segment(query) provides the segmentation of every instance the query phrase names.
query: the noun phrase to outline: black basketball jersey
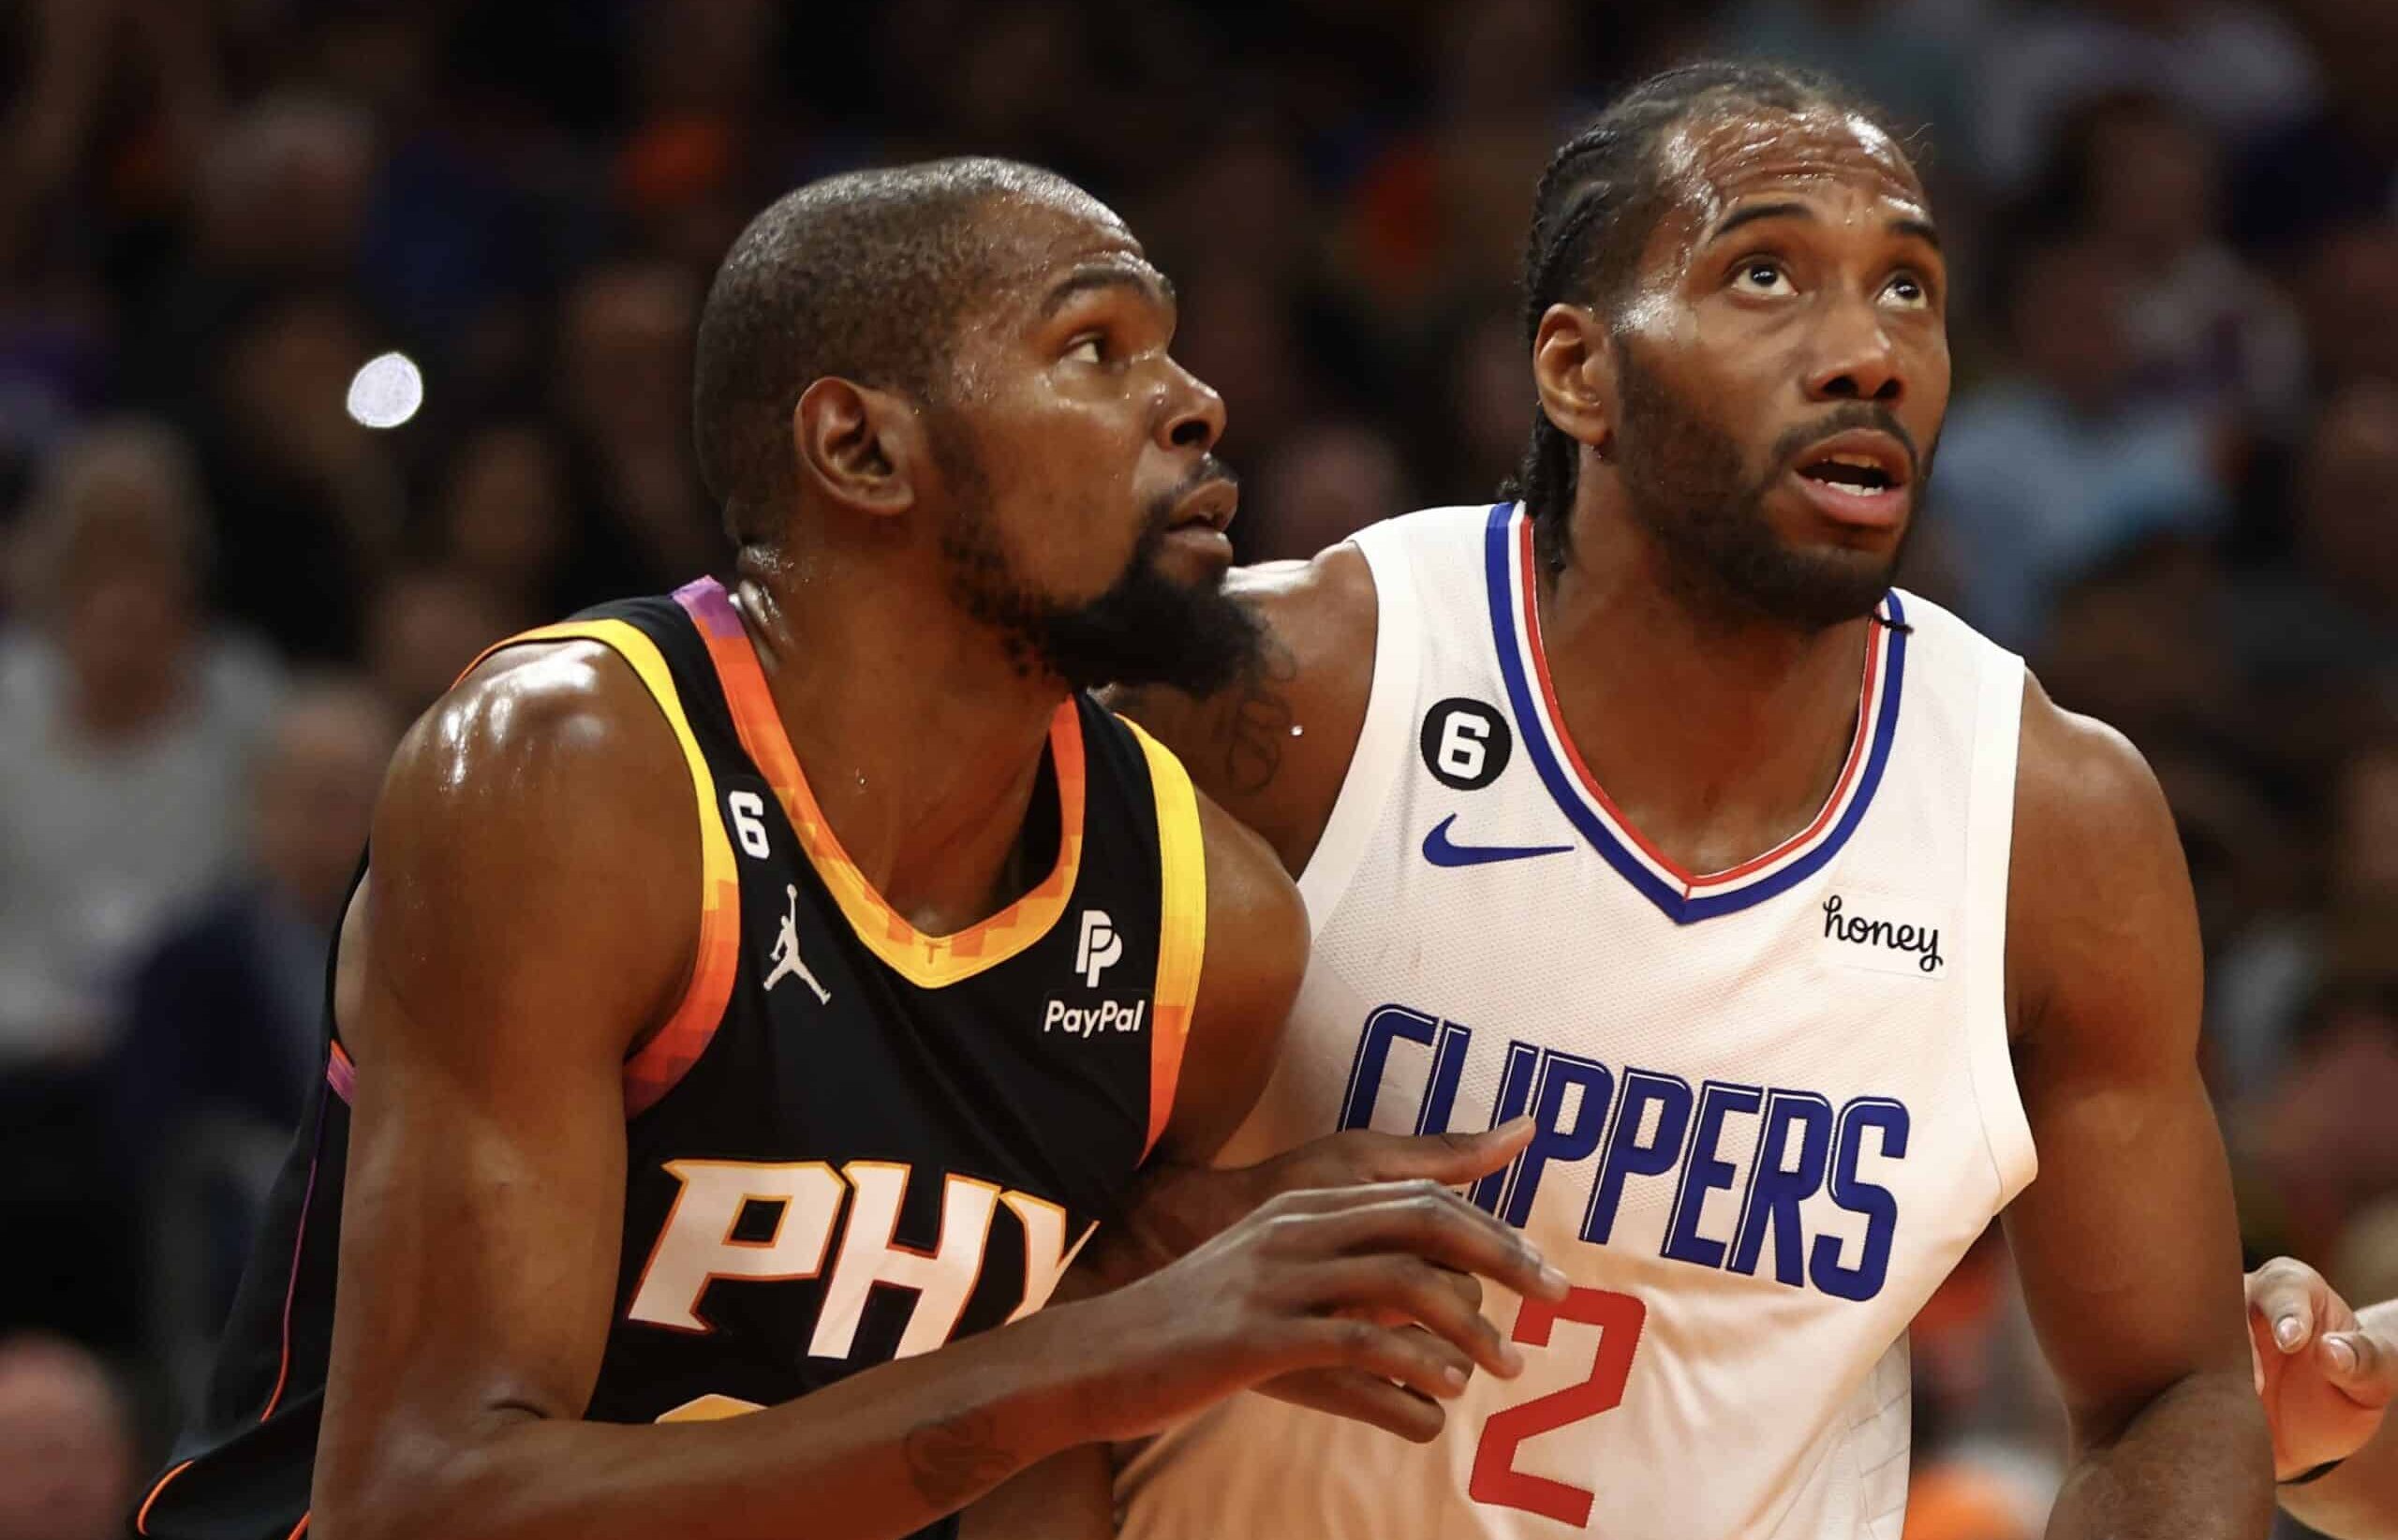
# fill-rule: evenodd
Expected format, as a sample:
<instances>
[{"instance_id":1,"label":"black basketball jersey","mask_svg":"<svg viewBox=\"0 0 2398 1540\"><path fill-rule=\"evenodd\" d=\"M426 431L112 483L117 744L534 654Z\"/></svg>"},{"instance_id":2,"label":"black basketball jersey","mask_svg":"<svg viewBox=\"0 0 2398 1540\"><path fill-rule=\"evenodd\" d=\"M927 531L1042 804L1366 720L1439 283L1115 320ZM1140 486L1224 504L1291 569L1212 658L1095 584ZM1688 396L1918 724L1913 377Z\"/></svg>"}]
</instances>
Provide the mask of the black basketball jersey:
<instances>
[{"instance_id":1,"label":"black basketball jersey","mask_svg":"<svg viewBox=\"0 0 2398 1540\"><path fill-rule=\"evenodd\" d=\"M578 638L603 643L636 671L685 750L698 806L703 857L699 955L681 1006L626 1062L628 1177L614 1318L587 1418L626 1423L728 1415L796 1398L873 1364L931 1349L1035 1310L1095 1225L1115 1214L1169 1114L1204 946L1205 873L1194 795L1180 764L1147 735L1078 693L1058 709L1029 831L1055 822L1055 869L1001 914L950 937L922 935L867 884L819 814L727 591L705 580L672 596L610 606L503 644ZM223 1339L201 1414L136 1517L141 1534L193 1540L289 1540L303 1532L330 1342L351 1087L375 1065L355 1063L329 1030L327 1075L281 1177Z\"/></svg>"}]
</instances>

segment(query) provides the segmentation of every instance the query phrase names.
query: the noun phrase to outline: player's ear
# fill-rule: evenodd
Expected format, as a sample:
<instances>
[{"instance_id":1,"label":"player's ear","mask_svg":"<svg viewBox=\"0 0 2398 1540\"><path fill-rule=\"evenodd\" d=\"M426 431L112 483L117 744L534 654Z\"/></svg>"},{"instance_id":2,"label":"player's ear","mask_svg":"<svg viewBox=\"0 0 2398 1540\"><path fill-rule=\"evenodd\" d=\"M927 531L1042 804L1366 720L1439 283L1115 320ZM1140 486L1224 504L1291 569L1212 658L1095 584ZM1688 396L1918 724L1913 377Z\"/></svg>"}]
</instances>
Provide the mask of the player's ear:
<instances>
[{"instance_id":1,"label":"player's ear","mask_svg":"<svg viewBox=\"0 0 2398 1540\"><path fill-rule=\"evenodd\" d=\"M837 503L871 516L896 515L910 509L918 494L915 480L928 461L920 414L901 397L836 377L816 378L802 393L793 408L792 430L798 474Z\"/></svg>"},{"instance_id":2,"label":"player's ear","mask_svg":"<svg viewBox=\"0 0 2398 1540\"><path fill-rule=\"evenodd\" d=\"M1618 378L1606 324L1589 307L1562 302L1551 305L1541 318L1533 343L1533 376L1542 409L1562 433L1607 455L1612 443L1618 409Z\"/></svg>"}]
</instances>

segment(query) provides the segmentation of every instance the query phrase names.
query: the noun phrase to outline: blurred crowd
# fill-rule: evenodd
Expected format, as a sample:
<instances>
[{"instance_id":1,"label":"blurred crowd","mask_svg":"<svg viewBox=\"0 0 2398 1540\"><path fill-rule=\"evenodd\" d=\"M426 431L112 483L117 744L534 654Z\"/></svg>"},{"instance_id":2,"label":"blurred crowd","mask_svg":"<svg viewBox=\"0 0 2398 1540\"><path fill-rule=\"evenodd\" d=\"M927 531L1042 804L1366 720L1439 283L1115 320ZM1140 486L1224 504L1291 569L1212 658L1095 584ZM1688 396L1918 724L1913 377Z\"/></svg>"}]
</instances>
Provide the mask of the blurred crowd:
<instances>
[{"instance_id":1,"label":"blurred crowd","mask_svg":"<svg viewBox=\"0 0 2398 1540\"><path fill-rule=\"evenodd\" d=\"M2154 762L2183 822L2211 967L2207 1051L2255 1255L2295 1250L2359 1299L2398 1294L2398 7L2379 0L902 0L824 6L713 0L21 0L0 19L0 1540L71 1540L115 1532L132 1472L155 1459L207 1359L258 1198L316 1074L326 944L396 734L485 643L594 600L669 587L726 557L687 428L691 326L713 263L751 212L792 185L842 167L972 149L1051 164L1116 203L1182 289L1181 358L1228 397L1246 558L1300 556L1406 508L1487 499L1520 452L1532 406L1513 289L1532 185L1555 143L1627 80L1701 52L1775 56L1845 78L1916 133L1956 274L1957 396L1907 579L2030 658L2058 701L2118 723ZM1916 1540L2007 1540L2034 1533L2057 1467L2056 1424L1993 1236L1917 1323ZM351 410L361 365L398 352L422 385L412 417Z\"/></svg>"}]
</instances>

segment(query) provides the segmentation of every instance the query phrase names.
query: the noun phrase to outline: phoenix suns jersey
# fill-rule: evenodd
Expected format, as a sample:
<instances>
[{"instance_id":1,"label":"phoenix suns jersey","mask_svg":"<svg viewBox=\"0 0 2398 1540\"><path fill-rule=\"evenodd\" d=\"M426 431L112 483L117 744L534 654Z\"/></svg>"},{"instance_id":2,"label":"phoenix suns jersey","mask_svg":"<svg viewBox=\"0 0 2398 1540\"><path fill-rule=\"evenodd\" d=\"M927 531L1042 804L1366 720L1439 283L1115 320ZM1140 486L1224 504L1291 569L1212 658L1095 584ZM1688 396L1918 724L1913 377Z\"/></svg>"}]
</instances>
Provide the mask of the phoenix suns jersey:
<instances>
[{"instance_id":1,"label":"phoenix suns jersey","mask_svg":"<svg viewBox=\"0 0 2398 1540\"><path fill-rule=\"evenodd\" d=\"M1539 1129L1524 1154L1470 1195L1529 1236L1575 1286L1559 1307L1492 1294L1485 1309L1526 1353L1520 1379L1476 1376L1426 1447L1250 1395L1201 1414L1135 1455L1118 1483L1128 1540L1898 1540L1905 1502L1910 1400L1904 1334L1920 1305L2035 1168L2014 1078L2002 993L2022 664L1926 600L1893 591L1868 624L1852 748L1820 814L1779 848L1721 873L1683 871L1617 811L1560 720L1539 629L1532 527L1519 507L1434 510L1379 525L1355 537L1375 582L1379 617L1369 710L1334 812L1300 883L1314 925L1312 957L1275 1077L1222 1159L1243 1164L1344 1127L1411 1133L1480 1129L1529 1113Z\"/></svg>"},{"instance_id":2,"label":"phoenix suns jersey","mask_svg":"<svg viewBox=\"0 0 2398 1540\"><path fill-rule=\"evenodd\" d=\"M1193 791L1172 755L1080 693L1058 708L1024 838L1034 866L1054 847L1048 876L999 914L953 936L923 935L873 891L818 812L729 594L705 580L667 598L628 601L513 641L585 639L606 645L635 671L683 748L694 788L703 852L698 955L686 998L624 1065L628 1174L614 1315L586 1418L638 1423L728 1415L796 1398L871 1365L925 1352L1039 1309L1077 1248L1118 1206L1169 1116L1204 946L1205 871ZM376 1071L328 1033L327 1074L277 1186L198 1420L136 1517L140 1533L193 1540L286 1540L304 1530L330 1343L351 1088Z\"/></svg>"}]
</instances>

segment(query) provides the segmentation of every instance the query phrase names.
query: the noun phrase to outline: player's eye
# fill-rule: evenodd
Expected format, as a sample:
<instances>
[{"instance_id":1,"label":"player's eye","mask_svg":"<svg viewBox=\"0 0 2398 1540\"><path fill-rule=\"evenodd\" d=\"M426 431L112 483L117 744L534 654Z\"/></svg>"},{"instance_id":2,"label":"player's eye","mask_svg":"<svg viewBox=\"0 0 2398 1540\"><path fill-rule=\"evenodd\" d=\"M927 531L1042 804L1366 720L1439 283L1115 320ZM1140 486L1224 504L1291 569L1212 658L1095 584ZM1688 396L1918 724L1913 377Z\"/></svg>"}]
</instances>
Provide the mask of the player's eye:
<instances>
[{"instance_id":1,"label":"player's eye","mask_svg":"<svg viewBox=\"0 0 2398 1540\"><path fill-rule=\"evenodd\" d=\"M1930 288L1917 274L1910 272L1902 272L1892 276L1884 292L1904 308L1926 308L1932 302Z\"/></svg>"},{"instance_id":2,"label":"player's eye","mask_svg":"<svg viewBox=\"0 0 2398 1540\"><path fill-rule=\"evenodd\" d=\"M1073 361L1096 364L1104 363L1106 356L1105 339L1099 333L1088 333L1078 337L1072 343L1064 356Z\"/></svg>"},{"instance_id":3,"label":"player's eye","mask_svg":"<svg viewBox=\"0 0 2398 1540\"><path fill-rule=\"evenodd\" d=\"M1739 291L1754 295L1782 295L1795 292L1795 288L1786 270L1778 259L1761 257L1745 259L1734 270L1731 285Z\"/></svg>"}]
</instances>

